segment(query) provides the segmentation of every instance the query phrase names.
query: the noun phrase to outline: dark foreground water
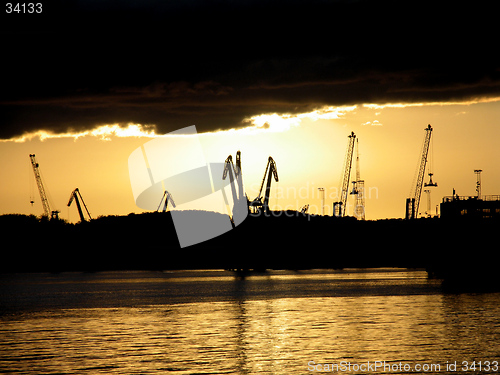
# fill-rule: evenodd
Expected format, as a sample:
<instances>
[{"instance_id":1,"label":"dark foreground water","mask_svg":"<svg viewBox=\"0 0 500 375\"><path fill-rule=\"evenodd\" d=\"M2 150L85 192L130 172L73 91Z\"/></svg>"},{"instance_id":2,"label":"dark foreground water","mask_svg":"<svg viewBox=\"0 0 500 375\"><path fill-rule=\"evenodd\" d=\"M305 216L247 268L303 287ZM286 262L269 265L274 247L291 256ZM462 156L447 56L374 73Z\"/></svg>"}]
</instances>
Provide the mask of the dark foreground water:
<instances>
[{"instance_id":1,"label":"dark foreground water","mask_svg":"<svg viewBox=\"0 0 500 375\"><path fill-rule=\"evenodd\" d=\"M0 275L0 372L16 374L264 374L311 374L320 373L371 374L390 373L477 374L500 373L500 293L476 294L444 293L438 281L428 280L425 272L394 269L381 270L307 271L302 272L278 271L241 278L224 271L128 272Z\"/></svg>"}]
</instances>

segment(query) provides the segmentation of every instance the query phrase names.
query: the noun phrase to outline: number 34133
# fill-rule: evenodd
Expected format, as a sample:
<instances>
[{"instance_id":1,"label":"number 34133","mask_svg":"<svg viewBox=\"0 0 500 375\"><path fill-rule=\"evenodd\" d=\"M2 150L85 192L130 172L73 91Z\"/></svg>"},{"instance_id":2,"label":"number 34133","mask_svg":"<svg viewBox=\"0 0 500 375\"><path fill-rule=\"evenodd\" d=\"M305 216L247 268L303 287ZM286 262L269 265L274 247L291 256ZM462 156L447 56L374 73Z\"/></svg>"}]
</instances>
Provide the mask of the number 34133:
<instances>
[{"instance_id":1,"label":"number 34133","mask_svg":"<svg viewBox=\"0 0 500 375\"><path fill-rule=\"evenodd\" d=\"M6 3L6 13L16 13L20 14L21 13L25 14L28 13L30 14L35 13L42 13L42 3Z\"/></svg>"}]
</instances>

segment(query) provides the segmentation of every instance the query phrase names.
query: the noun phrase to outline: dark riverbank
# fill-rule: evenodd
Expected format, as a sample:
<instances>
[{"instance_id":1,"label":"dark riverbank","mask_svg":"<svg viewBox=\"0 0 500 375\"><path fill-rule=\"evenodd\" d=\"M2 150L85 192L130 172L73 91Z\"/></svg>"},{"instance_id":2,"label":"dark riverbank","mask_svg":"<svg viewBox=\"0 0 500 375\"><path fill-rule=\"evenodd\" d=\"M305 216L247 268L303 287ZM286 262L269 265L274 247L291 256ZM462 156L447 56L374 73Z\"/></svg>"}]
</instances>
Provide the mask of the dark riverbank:
<instances>
[{"instance_id":1,"label":"dark riverbank","mask_svg":"<svg viewBox=\"0 0 500 375\"><path fill-rule=\"evenodd\" d=\"M0 226L4 241L1 253L0 272L38 272L128 270L206 269L220 268L229 269L286 269L390 267L425 268L434 276L451 278L465 272L476 277L495 270L495 239L500 223L495 220L471 221L446 221L439 219L357 221L353 219L303 215L294 211L272 213L268 216L250 216L234 229L211 240L181 249L170 213L150 213L100 217L90 222L71 224L61 221L41 220L34 216L16 215L0 215ZM205 215L216 220L222 215L214 213L188 212L184 215Z\"/></svg>"}]
</instances>

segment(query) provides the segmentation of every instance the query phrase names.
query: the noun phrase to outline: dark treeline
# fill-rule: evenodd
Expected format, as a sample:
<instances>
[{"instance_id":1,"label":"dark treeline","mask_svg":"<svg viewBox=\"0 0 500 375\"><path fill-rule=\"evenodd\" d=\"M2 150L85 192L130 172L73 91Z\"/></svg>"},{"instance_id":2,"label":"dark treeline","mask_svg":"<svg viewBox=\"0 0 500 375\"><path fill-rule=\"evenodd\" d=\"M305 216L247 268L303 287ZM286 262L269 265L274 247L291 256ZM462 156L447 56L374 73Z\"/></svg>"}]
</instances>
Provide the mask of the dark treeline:
<instances>
[{"instance_id":1,"label":"dark treeline","mask_svg":"<svg viewBox=\"0 0 500 375\"><path fill-rule=\"evenodd\" d=\"M465 271L470 275L482 275L486 272L496 270L497 230L500 225L496 220L472 221L446 221L436 218L407 221L398 219L371 221L358 221L353 218L305 215L292 210L256 216L249 215L239 226L219 237L181 249L170 213L150 213L100 217L90 222L71 224L61 220L48 220L26 215L0 215L0 230L3 236L0 266L0 272L32 272L91 271L136 269L149 270L221 268L230 269L293 269L365 267L392 267L427 268L432 275L451 277ZM218 213L186 211L184 215L204 215L208 218L221 218Z\"/></svg>"}]
</instances>

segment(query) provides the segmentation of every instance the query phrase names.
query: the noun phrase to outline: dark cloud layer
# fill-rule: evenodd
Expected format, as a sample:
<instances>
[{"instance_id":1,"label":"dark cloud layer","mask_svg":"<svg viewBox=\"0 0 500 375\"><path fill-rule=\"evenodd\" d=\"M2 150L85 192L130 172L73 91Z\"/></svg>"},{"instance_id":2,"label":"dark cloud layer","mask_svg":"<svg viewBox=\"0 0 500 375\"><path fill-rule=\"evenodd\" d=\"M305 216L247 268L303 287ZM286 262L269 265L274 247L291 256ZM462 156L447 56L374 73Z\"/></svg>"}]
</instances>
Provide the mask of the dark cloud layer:
<instances>
[{"instance_id":1,"label":"dark cloud layer","mask_svg":"<svg viewBox=\"0 0 500 375\"><path fill-rule=\"evenodd\" d=\"M500 95L500 67L495 39L496 35L493 4L475 2L473 6L447 2L427 2L411 3L384 1L249 1L133 1L89 0L44 3L43 18L27 14L13 22L12 17L2 24L2 44L3 67L0 98L0 138L5 139L30 131L42 129L63 132L70 128L80 130L108 123L129 123L156 124L162 133L193 124L201 131L241 126L246 117L267 112L302 112L322 106L361 103L410 102L459 100Z\"/></svg>"}]
</instances>

